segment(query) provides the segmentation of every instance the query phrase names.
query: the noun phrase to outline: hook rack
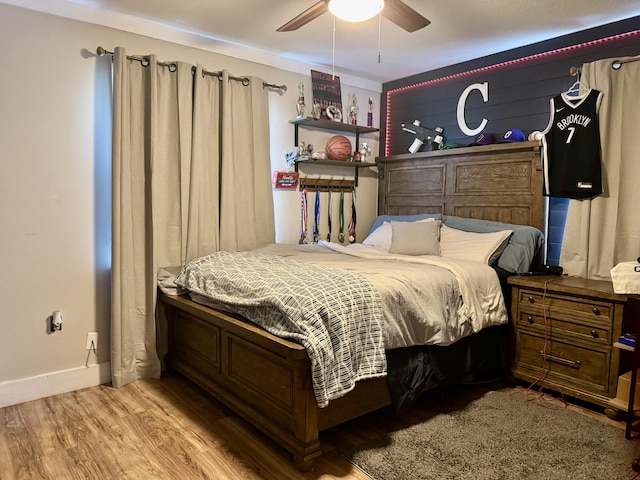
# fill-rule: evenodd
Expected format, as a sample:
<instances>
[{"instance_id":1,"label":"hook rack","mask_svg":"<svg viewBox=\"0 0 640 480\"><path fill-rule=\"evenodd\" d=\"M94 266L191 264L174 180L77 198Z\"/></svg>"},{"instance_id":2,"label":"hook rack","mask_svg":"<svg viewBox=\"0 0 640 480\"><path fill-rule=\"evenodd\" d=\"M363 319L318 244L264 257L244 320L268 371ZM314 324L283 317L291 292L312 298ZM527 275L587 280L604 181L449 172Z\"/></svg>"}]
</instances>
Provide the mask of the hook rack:
<instances>
[{"instance_id":1,"label":"hook rack","mask_svg":"<svg viewBox=\"0 0 640 480\"><path fill-rule=\"evenodd\" d=\"M321 192L332 192L334 191L353 192L355 187L354 180L339 179L341 180L322 178L311 178L308 177L299 179L299 189L317 190Z\"/></svg>"}]
</instances>

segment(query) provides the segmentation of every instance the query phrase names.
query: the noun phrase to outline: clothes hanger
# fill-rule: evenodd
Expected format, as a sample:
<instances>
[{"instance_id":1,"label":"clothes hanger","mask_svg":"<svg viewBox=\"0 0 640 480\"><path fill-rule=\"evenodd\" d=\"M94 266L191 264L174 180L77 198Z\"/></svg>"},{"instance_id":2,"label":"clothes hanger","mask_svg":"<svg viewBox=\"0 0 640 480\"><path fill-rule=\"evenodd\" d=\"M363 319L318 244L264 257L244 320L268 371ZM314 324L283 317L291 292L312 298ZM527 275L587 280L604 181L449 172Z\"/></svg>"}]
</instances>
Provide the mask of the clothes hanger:
<instances>
[{"instance_id":1,"label":"clothes hanger","mask_svg":"<svg viewBox=\"0 0 640 480\"><path fill-rule=\"evenodd\" d=\"M571 67L569 71L570 75L576 76L576 80L564 93L565 95L572 96L579 96L582 90L588 90L587 86L581 82L581 67Z\"/></svg>"},{"instance_id":2,"label":"clothes hanger","mask_svg":"<svg viewBox=\"0 0 640 480\"><path fill-rule=\"evenodd\" d=\"M571 96L578 96L580 93L581 87L584 87L583 86L579 80L575 82L574 83L569 89L565 91L565 94Z\"/></svg>"}]
</instances>

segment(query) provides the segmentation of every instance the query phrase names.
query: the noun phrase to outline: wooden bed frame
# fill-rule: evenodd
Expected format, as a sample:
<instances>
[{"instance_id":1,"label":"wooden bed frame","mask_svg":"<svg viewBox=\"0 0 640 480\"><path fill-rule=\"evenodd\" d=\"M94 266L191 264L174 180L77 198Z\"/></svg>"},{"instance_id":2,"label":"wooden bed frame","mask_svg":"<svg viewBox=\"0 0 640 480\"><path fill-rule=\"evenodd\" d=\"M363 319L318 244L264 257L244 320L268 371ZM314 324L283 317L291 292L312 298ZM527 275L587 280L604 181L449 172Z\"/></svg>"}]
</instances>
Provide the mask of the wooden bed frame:
<instances>
[{"instance_id":1,"label":"wooden bed frame","mask_svg":"<svg viewBox=\"0 0 640 480\"><path fill-rule=\"evenodd\" d=\"M168 321L168 353L165 361L170 368L182 373L292 453L296 467L303 471L312 469L315 458L321 454L318 432L391 404L385 378L360 382L352 392L332 402L325 408L319 408L314 397L310 373L310 362L304 348L298 344L273 336L240 316L221 312L198 304L186 297L170 296L159 293L158 299ZM438 213L535 226L542 229L543 219L542 183L538 142L523 142L394 156L377 159L379 174L379 214L397 214Z\"/></svg>"}]
</instances>

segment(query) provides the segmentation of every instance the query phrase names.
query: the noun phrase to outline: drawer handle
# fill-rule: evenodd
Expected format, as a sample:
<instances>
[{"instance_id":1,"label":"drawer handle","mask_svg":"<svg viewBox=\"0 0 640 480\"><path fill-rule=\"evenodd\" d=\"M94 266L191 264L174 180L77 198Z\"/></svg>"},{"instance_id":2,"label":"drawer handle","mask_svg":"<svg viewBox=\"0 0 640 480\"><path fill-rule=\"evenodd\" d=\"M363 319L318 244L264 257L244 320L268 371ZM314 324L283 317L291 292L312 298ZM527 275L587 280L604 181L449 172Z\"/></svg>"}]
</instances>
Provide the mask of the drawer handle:
<instances>
[{"instance_id":1,"label":"drawer handle","mask_svg":"<svg viewBox=\"0 0 640 480\"><path fill-rule=\"evenodd\" d=\"M533 324L534 323L534 319L530 316L529 315L527 319L530 324Z\"/></svg>"},{"instance_id":2,"label":"drawer handle","mask_svg":"<svg viewBox=\"0 0 640 480\"><path fill-rule=\"evenodd\" d=\"M596 339L599 338L599 335L597 331L593 330L591 332L591 336Z\"/></svg>"},{"instance_id":3,"label":"drawer handle","mask_svg":"<svg viewBox=\"0 0 640 480\"><path fill-rule=\"evenodd\" d=\"M530 303L535 303L535 301L534 297L530 296L529 295L528 299Z\"/></svg>"},{"instance_id":4,"label":"drawer handle","mask_svg":"<svg viewBox=\"0 0 640 480\"><path fill-rule=\"evenodd\" d=\"M542 351L538 351L542 359L547 361L552 362L558 363L563 365L578 369L582 363L578 360L571 360L547 354Z\"/></svg>"},{"instance_id":5,"label":"drawer handle","mask_svg":"<svg viewBox=\"0 0 640 480\"><path fill-rule=\"evenodd\" d=\"M594 315L599 316L601 314L598 308L597 307L593 307L592 311Z\"/></svg>"}]
</instances>

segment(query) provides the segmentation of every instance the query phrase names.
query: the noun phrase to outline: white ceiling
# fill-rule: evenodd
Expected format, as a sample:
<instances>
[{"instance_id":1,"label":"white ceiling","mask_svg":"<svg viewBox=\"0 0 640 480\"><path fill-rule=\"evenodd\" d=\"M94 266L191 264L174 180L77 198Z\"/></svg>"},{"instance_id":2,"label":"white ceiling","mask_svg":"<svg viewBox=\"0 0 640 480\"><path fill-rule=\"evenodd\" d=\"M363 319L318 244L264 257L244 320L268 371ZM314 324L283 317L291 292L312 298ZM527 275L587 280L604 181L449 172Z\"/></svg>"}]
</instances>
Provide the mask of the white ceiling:
<instances>
[{"instance_id":1,"label":"white ceiling","mask_svg":"<svg viewBox=\"0 0 640 480\"><path fill-rule=\"evenodd\" d=\"M0 0L6 3L87 21L178 42L307 74L311 65L322 71L335 73L343 78L359 79L378 86L382 83L623 19L640 15L640 0L405 0L406 4L432 21L431 25L410 34L383 17L381 24L381 60L378 64L378 17L357 25L337 21L335 60L332 55L332 38L333 16L328 12L294 32L277 33L276 29L314 4L318 0Z\"/></svg>"}]
</instances>

